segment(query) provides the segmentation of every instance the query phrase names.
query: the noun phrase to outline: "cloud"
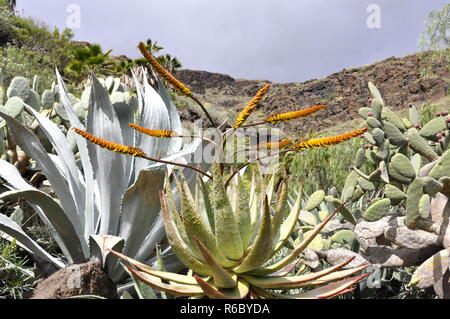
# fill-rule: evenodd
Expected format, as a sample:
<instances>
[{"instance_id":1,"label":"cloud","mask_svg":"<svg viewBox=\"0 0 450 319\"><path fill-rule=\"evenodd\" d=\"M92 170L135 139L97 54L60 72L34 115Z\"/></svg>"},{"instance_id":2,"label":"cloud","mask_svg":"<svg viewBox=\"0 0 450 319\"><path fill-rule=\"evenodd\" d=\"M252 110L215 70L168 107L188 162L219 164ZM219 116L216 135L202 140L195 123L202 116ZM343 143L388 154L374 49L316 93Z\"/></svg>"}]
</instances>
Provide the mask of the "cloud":
<instances>
[{"instance_id":1,"label":"cloud","mask_svg":"<svg viewBox=\"0 0 450 319\"><path fill-rule=\"evenodd\" d=\"M81 9L81 29L74 29L77 40L100 43L105 50L112 48L115 55L125 54L133 58L138 57L137 43L148 38L158 41L171 54L177 56L185 68L198 69L229 74L235 78L264 79L281 82L302 81L314 78L320 78L349 67L355 67L375 62L393 56L401 56L416 52L418 39L424 28L424 22L429 12L445 5L447 0L348 0L344 1L330 0L226 0L166 0L162 1L134 0L122 1L62 0L54 1L48 0L32 1L18 0L18 8L51 26L65 27L68 15L67 8L70 3L78 4ZM369 15L366 10L369 4L378 4L381 10L381 29L368 29L366 22Z\"/></svg>"}]
</instances>

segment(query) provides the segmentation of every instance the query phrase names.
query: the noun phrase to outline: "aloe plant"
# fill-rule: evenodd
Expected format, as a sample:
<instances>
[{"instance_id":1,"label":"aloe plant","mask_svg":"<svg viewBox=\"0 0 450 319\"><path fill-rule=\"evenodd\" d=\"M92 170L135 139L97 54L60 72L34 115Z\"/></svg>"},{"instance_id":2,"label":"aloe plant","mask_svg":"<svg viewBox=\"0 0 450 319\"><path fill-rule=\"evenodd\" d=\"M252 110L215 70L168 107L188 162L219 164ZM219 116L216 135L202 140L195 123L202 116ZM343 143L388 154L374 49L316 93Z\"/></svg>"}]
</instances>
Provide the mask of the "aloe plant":
<instances>
[{"instance_id":1,"label":"aloe plant","mask_svg":"<svg viewBox=\"0 0 450 319\"><path fill-rule=\"evenodd\" d=\"M59 268L71 263L79 263L95 257L104 263L113 281L120 282L124 277L125 273L114 257L105 253L105 247L123 248L123 252L141 261L152 262L156 259L148 258L165 235L158 194L158 190L163 188L165 164L114 154L91 146L80 136L75 136L79 157L78 162L64 135L54 123L25 103L24 108L36 119L58 155L47 153L37 137L21 123L0 110L0 115L6 122L14 139L21 148L34 159L53 187L57 201L41 191L30 186L20 175L15 167L4 160L0 160L0 174L10 191L0 194L0 201L8 201L23 198L31 202L39 217L52 231L55 239L64 254L65 260L61 260L49 254L35 242L14 222L0 213L0 231L16 239L20 245L39 259ZM61 76L56 72L61 102L71 126L87 130L101 136L140 147L153 156L170 159L181 158L198 150L202 140L197 139L182 148L182 139L162 140L146 136L139 136L126 124L135 122L134 111L125 109L121 103L111 103L108 93L96 77L92 75L88 112L85 127L76 114ZM145 80L144 89L135 79L139 103L137 124L178 132L182 129L180 119L174 104L160 81L157 93ZM172 258L167 267L177 266L177 261ZM166 257L170 251L167 246L162 252Z\"/></svg>"},{"instance_id":2,"label":"aloe plant","mask_svg":"<svg viewBox=\"0 0 450 319\"><path fill-rule=\"evenodd\" d=\"M250 193L246 191L238 174L227 190L224 185L225 181L220 171L220 164L212 163L213 180L210 184L199 180L197 187L198 193L193 196L185 180L174 178L178 191L181 195L181 204L179 209L175 202L171 187L167 187L165 193L161 191L161 199L164 222L168 239L174 252L195 275L183 275L157 270L117 252L112 252L131 264L128 268L135 279L139 280L156 289L180 296L206 296L210 298L253 298L258 297L287 299L320 298L334 297L349 291L353 285L364 278L367 274L352 276L368 265L342 270L353 260L351 258L338 265L313 273L298 276L289 274L299 262L299 256L326 224L342 206L335 210L286 256L276 261L271 260L288 242L297 222L301 206L301 196L297 197L294 205L290 205L282 189L276 195L274 178L266 185L257 172L253 174ZM290 295L289 290L311 287L315 288ZM276 199L276 205L270 205ZM161 281L166 279L170 284Z\"/></svg>"}]
</instances>

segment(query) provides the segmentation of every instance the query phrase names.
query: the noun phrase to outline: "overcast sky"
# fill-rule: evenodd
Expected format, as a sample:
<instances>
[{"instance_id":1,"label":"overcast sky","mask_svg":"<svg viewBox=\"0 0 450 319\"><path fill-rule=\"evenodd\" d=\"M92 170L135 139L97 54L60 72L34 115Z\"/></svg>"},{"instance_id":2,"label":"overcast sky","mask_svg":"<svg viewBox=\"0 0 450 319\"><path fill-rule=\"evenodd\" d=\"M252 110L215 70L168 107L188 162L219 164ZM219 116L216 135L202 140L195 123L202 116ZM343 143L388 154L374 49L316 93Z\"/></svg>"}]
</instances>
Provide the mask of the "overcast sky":
<instances>
[{"instance_id":1,"label":"overcast sky","mask_svg":"<svg viewBox=\"0 0 450 319\"><path fill-rule=\"evenodd\" d=\"M393 56L403 56L418 51L418 39L425 26L425 20L430 11L443 7L449 0L205 0L22 0L17 0L17 7L26 16L32 16L51 26L66 27L68 18L74 24L71 4L79 5L80 13L80 28L74 28L75 39L101 44L104 50L113 49L114 56L124 54L132 58L139 57L137 43L150 38L165 47L165 52L175 55L183 64L184 68L203 70L228 74L236 78L263 79L279 82L296 82L323 77L346 68L369 64ZM376 9L368 6L376 4L380 10L380 20L376 19ZM369 28L367 22L368 18L375 28ZM375 27L380 21L380 28Z\"/></svg>"}]
</instances>

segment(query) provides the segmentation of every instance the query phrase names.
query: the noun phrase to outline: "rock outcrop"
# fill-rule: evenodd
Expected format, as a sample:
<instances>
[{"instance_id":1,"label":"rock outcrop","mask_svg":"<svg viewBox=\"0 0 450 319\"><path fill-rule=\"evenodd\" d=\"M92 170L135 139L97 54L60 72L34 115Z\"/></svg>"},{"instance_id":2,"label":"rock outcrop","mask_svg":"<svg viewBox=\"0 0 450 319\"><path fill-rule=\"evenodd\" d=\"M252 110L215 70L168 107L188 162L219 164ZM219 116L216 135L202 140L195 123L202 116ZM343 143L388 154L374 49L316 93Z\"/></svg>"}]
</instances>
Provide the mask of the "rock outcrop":
<instances>
[{"instance_id":1,"label":"rock outcrop","mask_svg":"<svg viewBox=\"0 0 450 319\"><path fill-rule=\"evenodd\" d=\"M340 122L345 122L358 117L358 109L363 106L369 106L368 99L370 95L367 84L371 80L380 91L386 102L393 110L398 110L408 107L411 103L419 107L422 103L436 100L446 96L449 92L450 74L447 61L434 61L435 76L428 78L421 77L421 73L424 63L422 58L430 53L418 53L401 58L392 57L371 65L344 70L322 79L311 80L301 83L273 83L266 81L234 79L227 75L203 71L185 70L180 70L176 73L176 77L191 88L201 99L213 105L228 109L233 108L238 112L245 103L264 85L268 83L272 83L272 88L259 108L265 115L277 113L287 112L319 104L326 104L328 108L306 119L285 124L285 129L291 132L313 130L319 130L333 126Z\"/></svg>"}]
</instances>

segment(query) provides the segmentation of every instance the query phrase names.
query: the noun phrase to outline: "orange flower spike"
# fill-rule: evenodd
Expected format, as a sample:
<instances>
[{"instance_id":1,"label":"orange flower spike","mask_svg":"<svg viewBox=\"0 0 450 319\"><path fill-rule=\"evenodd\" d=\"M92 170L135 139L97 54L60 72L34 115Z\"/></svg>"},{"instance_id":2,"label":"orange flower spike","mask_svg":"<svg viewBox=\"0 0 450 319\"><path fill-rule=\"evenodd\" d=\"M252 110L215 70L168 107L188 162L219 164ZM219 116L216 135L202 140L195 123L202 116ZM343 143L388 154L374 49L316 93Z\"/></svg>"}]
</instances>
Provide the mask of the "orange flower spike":
<instances>
[{"instance_id":1,"label":"orange flower spike","mask_svg":"<svg viewBox=\"0 0 450 319\"><path fill-rule=\"evenodd\" d=\"M171 74L161 66L157 60L151 54L145 47L145 44L141 41L138 46L142 54L154 70L160 77L164 79L169 83L176 89L181 93L187 96L191 96L192 94L191 90L187 87L181 82L179 81Z\"/></svg>"},{"instance_id":2,"label":"orange flower spike","mask_svg":"<svg viewBox=\"0 0 450 319\"><path fill-rule=\"evenodd\" d=\"M146 155L140 148L136 147L128 146L111 142L95 136L91 134L77 128L73 128L74 131L92 143L109 150L115 152L125 155L136 157L145 157Z\"/></svg>"},{"instance_id":3,"label":"orange flower spike","mask_svg":"<svg viewBox=\"0 0 450 319\"><path fill-rule=\"evenodd\" d=\"M290 147L291 150L302 150L312 148L324 147L341 143L358 136L363 134L367 131L367 127L362 129L358 130L347 133L341 135L330 137L315 139L313 139L295 144Z\"/></svg>"},{"instance_id":4,"label":"orange flower spike","mask_svg":"<svg viewBox=\"0 0 450 319\"><path fill-rule=\"evenodd\" d=\"M257 149L281 149L287 146L288 145L292 144L293 141L290 139L284 139L278 142L266 143L259 144L257 145Z\"/></svg>"},{"instance_id":5,"label":"orange flower spike","mask_svg":"<svg viewBox=\"0 0 450 319\"><path fill-rule=\"evenodd\" d=\"M260 89L257 93L249 103L240 113L237 117L234 126L233 126L235 129L240 127L246 120L262 100L264 96L268 91L270 89L270 85L267 85Z\"/></svg>"},{"instance_id":6,"label":"orange flower spike","mask_svg":"<svg viewBox=\"0 0 450 319\"><path fill-rule=\"evenodd\" d=\"M174 131L166 130L154 130L150 129L137 125L130 123L129 122L128 126L144 134L154 137L165 138L169 138L174 137L175 133Z\"/></svg>"},{"instance_id":7,"label":"orange flower spike","mask_svg":"<svg viewBox=\"0 0 450 319\"><path fill-rule=\"evenodd\" d=\"M267 118L266 118L265 122L269 122L273 124L277 124L278 123L292 120L309 115L318 111L322 109L327 107L324 105L317 105L312 107L302 110L274 115Z\"/></svg>"}]
</instances>

